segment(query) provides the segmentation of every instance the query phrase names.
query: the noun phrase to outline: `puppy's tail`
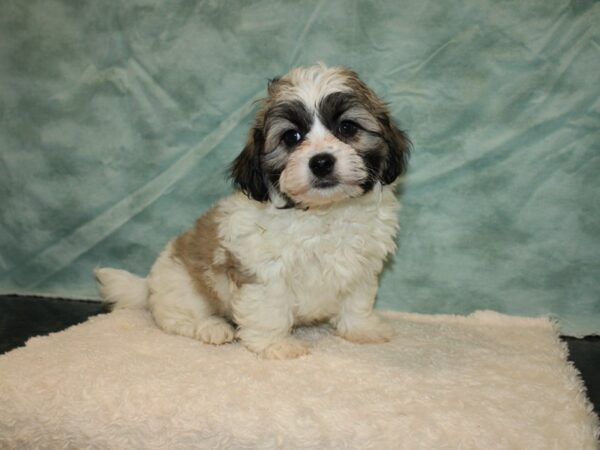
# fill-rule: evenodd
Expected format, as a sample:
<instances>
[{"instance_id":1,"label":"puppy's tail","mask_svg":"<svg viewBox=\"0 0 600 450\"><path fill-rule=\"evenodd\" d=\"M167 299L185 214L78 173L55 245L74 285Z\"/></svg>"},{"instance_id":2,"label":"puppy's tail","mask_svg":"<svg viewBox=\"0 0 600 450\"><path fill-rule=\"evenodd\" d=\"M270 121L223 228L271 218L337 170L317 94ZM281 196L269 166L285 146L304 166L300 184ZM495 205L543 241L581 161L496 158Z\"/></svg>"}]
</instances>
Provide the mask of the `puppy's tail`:
<instances>
[{"instance_id":1,"label":"puppy's tail","mask_svg":"<svg viewBox=\"0 0 600 450\"><path fill-rule=\"evenodd\" d=\"M149 292L146 279L135 275L123 270L108 268L96 268L94 271L98 286L100 292L104 301L112 306L113 309L142 309L147 307Z\"/></svg>"}]
</instances>

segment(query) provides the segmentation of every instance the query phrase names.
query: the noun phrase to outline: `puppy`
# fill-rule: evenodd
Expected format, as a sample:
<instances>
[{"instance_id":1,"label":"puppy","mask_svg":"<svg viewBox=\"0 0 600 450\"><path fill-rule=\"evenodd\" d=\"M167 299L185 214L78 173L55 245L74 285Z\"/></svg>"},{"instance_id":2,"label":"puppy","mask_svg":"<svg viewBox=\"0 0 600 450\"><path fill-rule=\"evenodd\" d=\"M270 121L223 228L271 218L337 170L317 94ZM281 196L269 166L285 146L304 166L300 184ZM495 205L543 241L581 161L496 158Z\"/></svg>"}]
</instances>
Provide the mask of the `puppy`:
<instances>
[{"instance_id":1,"label":"puppy","mask_svg":"<svg viewBox=\"0 0 600 450\"><path fill-rule=\"evenodd\" d=\"M373 311L380 273L386 257L394 251L399 209L392 184L405 169L409 152L409 139L394 123L386 106L359 78L355 72L344 68L329 68L321 64L307 68L299 68L269 83L267 96L262 102L244 148L230 168L237 192L219 202L198 219L195 226L170 242L155 262L147 278L140 278L124 271L106 268L96 269L96 275L103 298L117 307L148 307L159 327L166 332L191 337L210 344L223 344L237 337L249 349L266 358L279 359L300 357L308 352L306 344L289 334L294 326L329 321L341 337L356 343L381 343L390 339L392 331Z\"/></svg>"}]
</instances>

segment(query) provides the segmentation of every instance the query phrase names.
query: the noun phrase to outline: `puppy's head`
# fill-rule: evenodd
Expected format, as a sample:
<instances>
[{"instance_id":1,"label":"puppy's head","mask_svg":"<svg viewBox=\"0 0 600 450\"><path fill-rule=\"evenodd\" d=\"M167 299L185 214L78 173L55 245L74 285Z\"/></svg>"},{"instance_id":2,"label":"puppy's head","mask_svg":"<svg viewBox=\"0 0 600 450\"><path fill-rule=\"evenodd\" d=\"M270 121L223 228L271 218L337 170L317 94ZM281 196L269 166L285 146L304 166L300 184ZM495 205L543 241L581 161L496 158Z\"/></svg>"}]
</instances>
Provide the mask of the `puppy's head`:
<instances>
[{"instance_id":1,"label":"puppy's head","mask_svg":"<svg viewBox=\"0 0 600 450\"><path fill-rule=\"evenodd\" d=\"M245 148L232 164L231 171L235 184L250 197L260 201L273 201L279 206L294 206L307 207L323 205L358 196L370 191L377 183L390 184L406 169L410 142L405 134L395 125L385 104L360 80L355 72L342 68L331 68L318 65L308 68L298 68L283 77L272 80L253 127L250 131Z\"/></svg>"}]
</instances>

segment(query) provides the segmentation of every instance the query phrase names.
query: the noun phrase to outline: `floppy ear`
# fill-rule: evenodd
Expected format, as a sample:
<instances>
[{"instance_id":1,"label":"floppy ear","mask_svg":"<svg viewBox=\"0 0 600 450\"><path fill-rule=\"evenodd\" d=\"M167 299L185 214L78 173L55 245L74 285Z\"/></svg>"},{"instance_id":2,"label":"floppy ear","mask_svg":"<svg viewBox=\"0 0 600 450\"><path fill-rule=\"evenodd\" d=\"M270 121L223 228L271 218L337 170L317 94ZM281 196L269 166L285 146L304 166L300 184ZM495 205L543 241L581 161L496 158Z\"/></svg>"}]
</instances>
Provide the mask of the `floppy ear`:
<instances>
[{"instance_id":1,"label":"floppy ear","mask_svg":"<svg viewBox=\"0 0 600 450\"><path fill-rule=\"evenodd\" d=\"M391 184L395 179L406 171L408 164L408 160L410 152L411 143L407 135L393 123L388 114L384 114L379 117L383 132L383 137L388 147L388 152L385 158L383 168L381 180L383 184Z\"/></svg>"},{"instance_id":2,"label":"floppy ear","mask_svg":"<svg viewBox=\"0 0 600 450\"><path fill-rule=\"evenodd\" d=\"M260 201L264 201L268 200L268 188L265 182L261 166L261 155L264 142L263 134L260 129L255 128L249 133L246 145L243 150L233 162L230 168L230 172L235 186L251 198Z\"/></svg>"}]
</instances>

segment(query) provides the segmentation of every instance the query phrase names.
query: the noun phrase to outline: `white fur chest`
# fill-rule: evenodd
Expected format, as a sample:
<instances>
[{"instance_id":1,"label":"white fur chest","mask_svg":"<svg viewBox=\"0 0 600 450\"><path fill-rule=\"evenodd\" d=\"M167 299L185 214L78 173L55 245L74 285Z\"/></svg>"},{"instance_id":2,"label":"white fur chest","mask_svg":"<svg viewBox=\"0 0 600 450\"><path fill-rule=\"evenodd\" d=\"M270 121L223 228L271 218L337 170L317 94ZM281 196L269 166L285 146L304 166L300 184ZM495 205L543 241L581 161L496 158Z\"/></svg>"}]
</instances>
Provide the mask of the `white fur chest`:
<instances>
[{"instance_id":1,"label":"white fur chest","mask_svg":"<svg viewBox=\"0 0 600 450\"><path fill-rule=\"evenodd\" d=\"M391 188L384 187L359 198L343 202L327 208L303 211L294 209L279 210L269 204L262 204L237 194L226 199L218 205L221 216L219 231L222 244L238 258L242 265L256 274L258 280L265 283L280 283L286 291L285 295L294 308L295 315L308 320L321 318L329 315L337 309L340 296L365 279L378 275L381 270L386 256L396 248L394 240L398 225L397 213L399 206Z\"/></svg>"}]
</instances>

